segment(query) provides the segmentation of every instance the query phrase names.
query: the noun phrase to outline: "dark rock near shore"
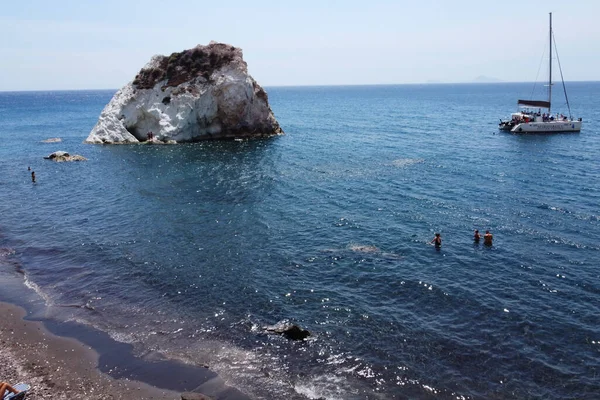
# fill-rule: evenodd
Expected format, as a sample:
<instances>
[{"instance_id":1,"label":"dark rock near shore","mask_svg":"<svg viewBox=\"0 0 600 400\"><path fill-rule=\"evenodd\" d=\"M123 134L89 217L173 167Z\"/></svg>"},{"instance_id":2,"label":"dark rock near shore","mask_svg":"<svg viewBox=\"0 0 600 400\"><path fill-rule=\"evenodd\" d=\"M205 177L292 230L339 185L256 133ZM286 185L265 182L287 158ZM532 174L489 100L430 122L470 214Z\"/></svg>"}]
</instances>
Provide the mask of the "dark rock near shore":
<instances>
[{"instance_id":1,"label":"dark rock near shore","mask_svg":"<svg viewBox=\"0 0 600 400\"><path fill-rule=\"evenodd\" d=\"M265 327L265 331L272 333L280 334L291 340L303 340L312 334L307 330L303 329L297 325L293 324L288 321L280 321L280 322L272 326Z\"/></svg>"}]
</instances>

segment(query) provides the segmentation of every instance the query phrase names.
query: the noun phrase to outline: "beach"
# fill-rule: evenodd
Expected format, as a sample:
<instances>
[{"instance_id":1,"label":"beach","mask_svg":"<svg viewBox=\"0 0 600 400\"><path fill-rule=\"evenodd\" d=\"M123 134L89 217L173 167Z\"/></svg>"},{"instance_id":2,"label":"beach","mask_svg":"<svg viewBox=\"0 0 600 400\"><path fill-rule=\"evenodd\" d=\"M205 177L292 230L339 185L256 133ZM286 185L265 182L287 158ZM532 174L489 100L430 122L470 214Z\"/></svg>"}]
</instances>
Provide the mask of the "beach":
<instances>
[{"instance_id":1,"label":"beach","mask_svg":"<svg viewBox=\"0 0 600 400\"><path fill-rule=\"evenodd\" d=\"M27 398L32 400L61 399L180 399L180 393L160 389L141 382L124 379L114 379L100 372L97 368L99 358L97 353L89 347L74 339L57 336L49 332L41 322L23 320L25 310L17 306L0 302L0 335L1 339L0 354L0 379L13 384L23 382L32 386Z\"/></svg>"}]
</instances>

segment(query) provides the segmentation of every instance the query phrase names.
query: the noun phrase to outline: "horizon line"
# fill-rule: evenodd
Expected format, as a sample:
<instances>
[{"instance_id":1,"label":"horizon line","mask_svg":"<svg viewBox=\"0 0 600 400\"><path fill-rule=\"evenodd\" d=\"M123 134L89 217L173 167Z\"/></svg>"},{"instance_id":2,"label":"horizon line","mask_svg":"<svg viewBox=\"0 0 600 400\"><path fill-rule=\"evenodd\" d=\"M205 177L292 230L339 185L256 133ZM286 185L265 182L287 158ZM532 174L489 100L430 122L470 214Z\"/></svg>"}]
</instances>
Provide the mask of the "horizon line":
<instances>
[{"instance_id":1,"label":"horizon line","mask_svg":"<svg viewBox=\"0 0 600 400\"><path fill-rule=\"evenodd\" d=\"M268 85L262 86L268 88L296 88L325 87L347 87L351 86L355 87L378 86L399 86L422 85L494 85L505 84L528 83L537 83L533 81L504 81L500 80L487 82L473 81L449 82L438 81L426 82L400 83L369 83L347 84L327 84L273 85ZM0 93L42 92L57 92L80 91L116 91L121 89L119 88L82 88L80 89L31 89L9 90L0 90ZM581 83L593 83L600 82L600 80L569 80L564 83L574 82Z\"/></svg>"}]
</instances>

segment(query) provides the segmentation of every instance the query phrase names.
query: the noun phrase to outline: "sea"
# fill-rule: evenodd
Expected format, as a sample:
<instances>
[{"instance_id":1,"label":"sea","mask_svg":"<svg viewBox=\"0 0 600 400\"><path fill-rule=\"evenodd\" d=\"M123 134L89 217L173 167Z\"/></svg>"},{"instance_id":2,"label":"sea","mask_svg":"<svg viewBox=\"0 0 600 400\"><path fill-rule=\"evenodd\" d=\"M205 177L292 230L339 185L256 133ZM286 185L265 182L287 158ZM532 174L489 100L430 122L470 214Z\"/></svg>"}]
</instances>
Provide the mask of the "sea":
<instances>
[{"instance_id":1,"label":"sea","mask_svg":"<svg viewBox=\"0 0 600 400\"><path fill-rule=\"evenodd\" d=\"M0 283L0 300L23 299L35 319L88 327L132 348L133 356L149 364L158 359L214 371L226 386L254 399L599 399L600 389L600 82L567 82L572 116L584 118L581 133L521 135L498 131L498 121L516 110L517 99L529 97L532 83L284 87L266 87L272 109L286 135L263 140L217 141L172 145L92 145L83 143L116 90L0 92ZM307 339L295 342L266 329L278 323L295 324L311 333ZM43 158L56 150L84 156L88 161L57 163ZM493 233L493 246L473 242L474 230ZM568 114L565 102L555 98L552 111ZM442 234L440 250L429 244L435 233ZM215 398L235 398L228 392Z\"/></svg>"}]
</instances>

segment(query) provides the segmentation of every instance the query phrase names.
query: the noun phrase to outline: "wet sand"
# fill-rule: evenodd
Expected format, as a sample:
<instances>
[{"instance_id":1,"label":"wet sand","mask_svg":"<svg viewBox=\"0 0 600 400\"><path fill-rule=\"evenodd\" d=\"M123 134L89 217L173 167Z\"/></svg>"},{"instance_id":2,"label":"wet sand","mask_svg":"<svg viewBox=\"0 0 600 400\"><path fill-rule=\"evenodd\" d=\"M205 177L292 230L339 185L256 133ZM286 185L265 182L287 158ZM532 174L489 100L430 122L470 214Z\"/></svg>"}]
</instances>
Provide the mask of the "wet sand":
<instances>
[{"instance_id":1,"label":"wet sand","mask_svg":"<svg viewBox=\"0 0 600 400\"><path fill-rule=\"evenodd\" d=\"M156 399L181 399L180 393L151 386L142 382L125 379L115 379L97 370L99 355L93 349L74 339L57 336L49 332L41 322L23 320L26 313L24 309L7 303L0 302L0 380L6 381L12 384L23 382L30 384L32 388L27 398L32 400L39 399Z\"/></svg>"}]
</instances>

